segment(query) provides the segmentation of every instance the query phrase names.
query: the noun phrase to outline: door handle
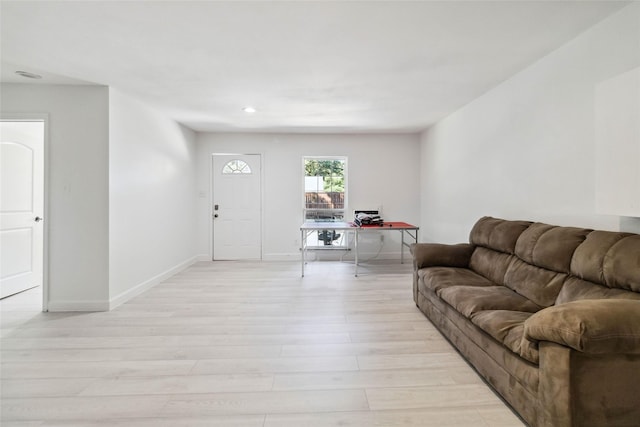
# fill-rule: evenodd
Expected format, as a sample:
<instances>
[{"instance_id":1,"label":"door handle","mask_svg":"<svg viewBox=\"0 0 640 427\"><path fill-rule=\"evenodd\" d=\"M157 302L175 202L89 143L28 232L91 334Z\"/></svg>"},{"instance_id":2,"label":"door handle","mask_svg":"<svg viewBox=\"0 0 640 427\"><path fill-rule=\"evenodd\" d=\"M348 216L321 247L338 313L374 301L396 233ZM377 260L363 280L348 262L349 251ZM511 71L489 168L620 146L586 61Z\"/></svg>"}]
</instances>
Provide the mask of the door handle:
<instances>
[{"instance_id":1,"label":"door handle","mask_svg":"<svg viewBox=\"0 0 640 427\"><path fill-rule=\"evenodd\" d=\"M34 219L35 222L39 222L43 220L43 218L38 216Z\"/></svg>"},{"instance_id":2,"label":"door handle","mask_svg":"<svg viewBox=\"0 0 640 427\"><path fill-rule=\"evenodd\" d=\"M218 214L214 214L214 218L218 218L219 215Z\"/></svg>"}]
</instances>

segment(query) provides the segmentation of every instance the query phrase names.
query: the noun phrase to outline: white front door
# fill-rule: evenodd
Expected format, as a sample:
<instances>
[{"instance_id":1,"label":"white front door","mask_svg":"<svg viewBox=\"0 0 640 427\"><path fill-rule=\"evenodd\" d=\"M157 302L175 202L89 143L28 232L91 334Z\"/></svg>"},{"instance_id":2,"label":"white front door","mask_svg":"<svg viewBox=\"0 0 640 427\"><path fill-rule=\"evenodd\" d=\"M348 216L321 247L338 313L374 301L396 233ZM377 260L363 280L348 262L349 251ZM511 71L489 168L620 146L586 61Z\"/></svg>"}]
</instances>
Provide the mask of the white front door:
<instances>
[{"instance_id":1,"label":"white front door","mask_svg":"<svg viewBox=\"0 0 640 427\"><path fill-rule=\"evenodd\" d=\"M0 121L0 289L0 299L36 286L43 286L43 260L44 238L43 225L44 199L44 121Z\"/></svg>"},{"instance_id":2,"label":"white front door","mask_svg":"<svg viewBox=\"0 0 640 427\"><path fill-rule=\"evenodd\" d=\"M261 155L222 155L214 154L212 163L213 197L212 215L213 219L213 260L232 260L261 259Z\"/></svg>"}]
</instances>

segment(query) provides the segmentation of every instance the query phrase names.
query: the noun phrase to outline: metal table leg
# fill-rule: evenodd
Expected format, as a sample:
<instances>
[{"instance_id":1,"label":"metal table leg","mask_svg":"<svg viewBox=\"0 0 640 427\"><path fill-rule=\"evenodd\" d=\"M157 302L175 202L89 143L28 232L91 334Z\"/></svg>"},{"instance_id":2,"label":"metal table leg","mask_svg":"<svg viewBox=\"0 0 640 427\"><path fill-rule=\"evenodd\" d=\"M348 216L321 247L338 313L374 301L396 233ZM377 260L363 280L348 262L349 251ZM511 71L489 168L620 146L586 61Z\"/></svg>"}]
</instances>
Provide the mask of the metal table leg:
<instances>
[{"instance_id":1,"label":"metal table leg","mask_svg":"<svg viewBox=\"0 0 640 427\"><path fill-rule=\"evenodd\" d=\"M307 237L306 236L307 234L305 230L301 230L301 264L302 272L301 277L304 277L304 267L305 261L306 255L305 257L306 245L307 247L306 242Z\"/></svg>"},{"instance_id":2,"label":"metal table leg","mask_svg":"<svg viewBox=\"0 0 640 427\"><path fill-rule=\"evenodd\" d=\"M358 239L359 235L358 228L356 228L355 231L354 250L355 248L355 277L359 276L358 275Z\"/></svg>"}]
</instances>

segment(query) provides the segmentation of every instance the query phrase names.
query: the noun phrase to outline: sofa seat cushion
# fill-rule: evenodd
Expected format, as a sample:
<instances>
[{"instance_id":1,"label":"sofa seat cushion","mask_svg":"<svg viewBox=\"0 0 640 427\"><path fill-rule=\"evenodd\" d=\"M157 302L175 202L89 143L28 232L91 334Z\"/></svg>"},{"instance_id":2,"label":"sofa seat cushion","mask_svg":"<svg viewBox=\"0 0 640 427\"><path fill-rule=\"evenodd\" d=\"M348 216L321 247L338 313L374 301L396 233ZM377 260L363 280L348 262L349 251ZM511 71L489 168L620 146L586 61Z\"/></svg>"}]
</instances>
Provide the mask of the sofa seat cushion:
<instances>
[{"instance_id":1,"label":"sofa seat cushion","mask_svg":"<svg viewBox=\"0 0 640 427\"><path fill-rule=\"evenodd\" d=\"M537 345L527 340L523 340L524 326L524 322L535 313L527 312L503 310L488 310L475 313L471 318L472 322L510 350L532 363L538 364L539 358Z\"/></svg>"},{"instance_id":2,"label":"sofa seat cushion","mask_svg":"<svg viewBox=\"0 0 640 427\"><path fill-rule=\"evenodd\" d=\"M510 394L519 388L517 383L536 397L539 383L539 367L506 348L503 344L484 331L430 291L425 294L420 293L418 297L418 306L432 321L438 328L461 352L480 371L490 375L493 380L501 378L505 387L505 391ZM486 358L491 359L499 369L495 370L489 367L492 363L487 363ZM510 378L506 378L498 372L503 370Z\"/></svg>"},{"instance_id":3,"label":"sofa seat cushion","mask_svg":"<svg viewBox=\"0 0 640 427\"><path fill-rule=\"evenodd\" d=\"M443 288L436 292L438 296L466 317L470 319L472 315L481 311L490 310L509 310L535 313L542 308L509 288L504 286L452 286L454 287Z\"/></svg>"},{"instance_id":4,"label":"sofa seat cushion","mask_svg":"<svg viewBox=\"0 0 640 427\"><path fill-rule=\"evenodd\" d=\"M482 276L466 268L444 267L430 267L418 270L419 286L436 292L442 289L453 286L471 286L475 287L482 286L495 286L495 284Z\"/></svg>"}]
</instances>

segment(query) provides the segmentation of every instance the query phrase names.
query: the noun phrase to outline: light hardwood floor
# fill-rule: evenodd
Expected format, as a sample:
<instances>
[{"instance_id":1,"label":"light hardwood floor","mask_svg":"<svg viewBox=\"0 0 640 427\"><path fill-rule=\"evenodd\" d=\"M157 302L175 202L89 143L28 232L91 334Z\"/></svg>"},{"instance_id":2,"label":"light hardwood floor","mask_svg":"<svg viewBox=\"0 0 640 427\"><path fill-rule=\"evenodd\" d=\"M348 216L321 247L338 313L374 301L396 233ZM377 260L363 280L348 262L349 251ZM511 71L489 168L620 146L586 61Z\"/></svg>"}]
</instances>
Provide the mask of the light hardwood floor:
<instances>
[{"instance_id":1,"label":"light hardwood floor","mask_svg":"<svg viewBox=\"0 0 640 427\"><path fill-rule=\"evenodd\" d=\"M305 277L301 279L299 262L200 262L109 313L38 313L38 301L30 302L27 294L0 302L2 313L1 418L3 426L202 426L293 427L332 426L484 426L507 427L524 425L492 392L415 307L411 292L411 265L392 261L364 264L357 279L351 263L325 261L308 263Z\"/></svg>"}]
</instances>

